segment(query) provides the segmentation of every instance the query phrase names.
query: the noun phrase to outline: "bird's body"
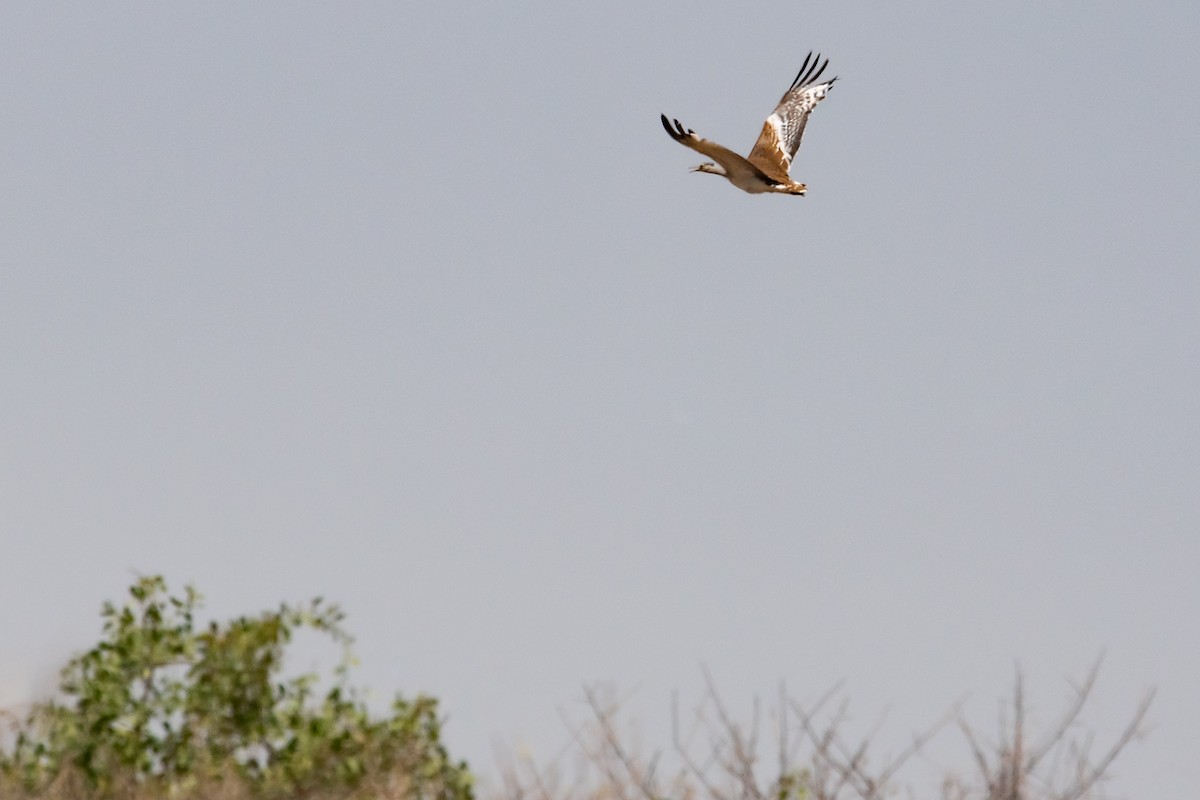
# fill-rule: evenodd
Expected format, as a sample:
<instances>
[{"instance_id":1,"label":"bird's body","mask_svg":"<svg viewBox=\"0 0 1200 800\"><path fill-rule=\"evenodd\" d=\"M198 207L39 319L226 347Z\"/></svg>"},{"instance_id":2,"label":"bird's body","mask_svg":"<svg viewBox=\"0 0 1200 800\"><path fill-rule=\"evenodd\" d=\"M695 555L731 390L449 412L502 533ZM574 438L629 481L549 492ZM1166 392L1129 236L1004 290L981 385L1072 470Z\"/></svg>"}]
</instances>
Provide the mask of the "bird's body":
<instances>
[{"instance_id":1,"label":"bird's body","mask_svg":"<svg viewBox=\"0 0 1200 800\"><path fill-rule=\"evenodd\" d=\"M754 194L764 193L805 194L806 186L790 178L791 162L797 151L809 116L817 104L826 96L836 77L822 83L816 82L827 66L828 58L822 64L820 55L810 53L789 89L765 122L757 142L748 156L743 157L720 145L698 136L677 121L661 116L663 126L674 140L713 159L691 170L724 176L739 189Z\"/></svg>"}]
</instances>

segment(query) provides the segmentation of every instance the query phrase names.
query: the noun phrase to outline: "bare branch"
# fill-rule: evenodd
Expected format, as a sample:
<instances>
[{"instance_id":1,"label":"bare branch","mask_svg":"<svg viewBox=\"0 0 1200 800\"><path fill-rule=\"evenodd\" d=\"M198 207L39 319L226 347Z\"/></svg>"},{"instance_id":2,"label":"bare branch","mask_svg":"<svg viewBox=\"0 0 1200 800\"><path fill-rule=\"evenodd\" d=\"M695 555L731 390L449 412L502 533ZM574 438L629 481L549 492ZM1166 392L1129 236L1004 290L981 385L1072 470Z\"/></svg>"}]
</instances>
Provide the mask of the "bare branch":
<instances>
[{"instance_id":1,"label":"bare branch","mask_svg":"<svg viewBox=\"0 0 1200 800\"><path fill-rule=\"evenodd\" d=\"M754 800L763 800L763 795L757 784L754 769L756 758L757 732L760 720L758 703L755 701L750 737L747 741L739 728L729 715L723 703L707 668L703 668L708 695L716 710L722 727L722 732L725 742L732 748L731 759L721 761L722 766L729 775L739 783L744 797L748 797Z\"/></svg>"},{"instance_id":2,"label":"bare branch","mask_svg":"<svg viewBox=\"0 0 1200 800\"><path fill-rule=\"evenodd\" d=\"M949 712L923 732L914 735L911 744L881 770L876 780L882 785L888 784L903 765L910 759L922 751L927 743L953 720L953 713Z\"/></svg>"},{"instance_id":3,"label":"bare branch","mask_svg":"<svg viewBox=\"0 0 1200 800\"><path fill-rule=\"evenodd\" d=\"M691 775L700 782L712 800L728 800L724 794L707 779L707 767L703 768L694 762L690 754L690 749L679 737L678 694L672 694L672 718L673 740L676 753L684 762Z\"/></svg>"},{"instance_id":4,"label":"bare branch","mask_svg":"<svg viewBox=\"0 0 1200 800\"><path fill-rule=\"evenodd\" d=\"M1153 691L1147 694L1118 738L1099 760L1093 762L1091 755L1095 735L1088 731L1073 739L1071 730L1078 725L1083 709L1093 692L1101 661L1097 660L1082 683L1073 687L1073 696L1066 710L1045 738L1036 747L1028 748L1028 726L1023 677L1018 667L1011 704L1012 721L1010 726L1007 716L1009 706L1001 706L1000 743L993 748L984 746L958 711L958 726L966 739L985 787L987 800L1028 800L1033 796L1064 800L1082 800L1104 779L1117 756L1138 735L1153 698Z\"/></svg>"},{"instance_id":5,"label":"bare branch","mask_svg":"<svg viewBox=\"0 0 1200 800\"><path fill-rule=\"evenodd\" d=\"M989 797L995 794L995 786L991 767L988 762L987 756L982 746L977 739L972 729L966 721L960 716L957 721L960 729L970 746L978 769L987 789Z\"/></svg>"},{"instance_id":6,"label":"bare branch","mask_svg":"<svg viewBox=\"0 0 1200 800\"><path fill-rule=\"evenodd\" d=\"M1141 734L1155 692L1147 693L1118 737L1098 758L1093 756L1094 737L1078 727L1098 676L1099 660L1077 687L1046 737L1031 735L1024 675L1017 667L1011 697L999 706L999 740L994 744L979 736L963 715L961 702L929 727L913 734L907 744L879 768L872 765L872 749L885 717L881 717L863 736L850 734L849 703L844 700L829 708L841 685L831 688L808 709L789 697L781 682L777 720L756 699L750 710L750 726L743 727L721 697L709 672L704 670L705 690L685 733L681 719L678 694L672 694L671 719L676 773L666 793L659 786L660 755L646 757L633 747L617 722L623 702L595 688L584 690L590 718L582 727L567 722L573 751L582 755L581 782L563 787L554 768L539 771L531 762L519 764L505 773L504 800L712 800L878 800L897 794L899 774L948 725L954 722L966 742L979 779L964 782L952 776L939 785L941 800L1089 800L1125 747ZM776 722L777 774L766 776L758 754L762 725Z\"/></svg>"},{"instance_id":7,"label":"bare branch","mask_svg":"<svg viewBox=\"0 0 1200 800\"><path fill-rule=\"evenodd\" d=\"M646 800L657 800L657 794L654 790L651 772L637 764L627 753L615 728L614 718L619 708L619 702L602 703L595 688L587 688L584 693L595 719L598 742L593 745L581 738L576 738L582 749L591 756L592 762L606 775L612 788L621 800L631 800L626 793L626 787L631 783Z\"/></svg>"},{"instance_id":8,"label":"bare branch","mask_svg":"<svg viewBox=\"0 0 1200 800\"><path fill-rule=\"evenodd\" d=\"M1102 758L1093 766L1081 775L1074 790L1066 792L1060 795L1061 800L1077 800L1082 797L1105 776L1110 766L1116 758L1129 743L1140 735L1143 722L1156 693L1156 689L1151 689L1143 698L1129 723L1118 738ZM1081 758L1080 765L1085 763Z\"/></svg>"},{"instance_id":9,"label":"bare branch","mask_svg":"<svg viewBox=\"0 0 1200 800\"><path fill-rule=\"evenodd\" d=\"M1074 694L1073 701L1064 714L1060 721L1050 733L1042 744L1033 750L1028 759L1030 771L1034 769L1046 754L1055 749L1057 744L1063 740L1069 730L1076 722L1090 696L1099 674L1100 669L1103 662L1103 653L1095 661L1083 683L1078 686L1073 686Z\"/></svg>"}]
</instances>

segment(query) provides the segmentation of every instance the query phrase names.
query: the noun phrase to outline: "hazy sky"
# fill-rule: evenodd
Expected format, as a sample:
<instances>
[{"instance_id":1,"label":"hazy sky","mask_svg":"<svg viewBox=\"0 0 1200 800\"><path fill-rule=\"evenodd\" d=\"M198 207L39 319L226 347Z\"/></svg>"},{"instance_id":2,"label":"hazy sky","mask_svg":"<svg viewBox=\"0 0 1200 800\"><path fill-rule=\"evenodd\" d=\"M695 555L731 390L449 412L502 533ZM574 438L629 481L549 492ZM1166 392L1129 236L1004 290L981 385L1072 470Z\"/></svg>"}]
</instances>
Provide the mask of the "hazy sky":
<instances>
[{"instance_id":1,"label":"hazy sky","mask_svg":"<svg viewBox=\"0 0 1200 800\"><path fill-rule=\"evenodd\" d=\"M539 754L566 740L558 710L576 713L582 684L603 679L632 690L642 719L665 720L673 688L695 695L705 663L735 707L785 681L802 698L842 680L864 722L890 708L886 731L900 740L965 696L969 715L988 726L1019 660L1031 680L1035 721L1054 717L1068 684L1106 649L1094 725L1109 733L1150 685L1160 686L1151 735L1118 763L1114 793L1163 799L1194 796L1200 703L1200 102L1200 3L1181 2L618 3L5 3L0 13L0 484L0 702L19 702L47 688L67 654L96 640L99 605L144 572L198 585L215 615L249 612L321 594L345 605L363 663L356 679L380 693L430 691L443 699L452 751L489 773L493 742L529 742ZM812 118L793 171L808 197L751 196L687 168L700 160L661 131L662 112L743 153L810 49L826 52L840 81Z\"/></svg>"}]
</instances>

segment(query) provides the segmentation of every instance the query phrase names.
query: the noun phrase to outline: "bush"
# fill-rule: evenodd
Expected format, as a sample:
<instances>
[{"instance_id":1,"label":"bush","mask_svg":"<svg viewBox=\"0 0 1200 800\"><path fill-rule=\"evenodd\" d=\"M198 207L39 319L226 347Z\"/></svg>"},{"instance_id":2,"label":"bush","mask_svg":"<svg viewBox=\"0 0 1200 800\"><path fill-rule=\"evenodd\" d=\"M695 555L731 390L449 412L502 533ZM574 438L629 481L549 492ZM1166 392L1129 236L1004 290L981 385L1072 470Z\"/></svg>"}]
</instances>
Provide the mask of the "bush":
<instances>
[{"instance_id":1,"label":"bush","mask_svg":"<svg viewBox=\"0 0 1200 800\"><path fill-rule=\"evenodd\" d=\"M216 784L229 797L374 797L410 800L472 800L472 778L464 762L452 762L442 744L436 699L395 697L387 717L373 718L358 693L347 685L351 637L342 629L342 611L318 598L302 608L283 605L277 610L196 629L195 616L202 598L189 586L181 597L170 595L162 577L145 577L129 588L130 599L120 607L107 602L102 609L103 637L96 646L71 660L61 673L59 698L36 705L15 727L15 736L0 754L0 773L8 787L33 797L215 796ZM285 647L301 628L321 632L343 648L343 658L326 692L317 691L319 676L312 673L286 679L281 676Z\"/></svg>"},{"instance_id":2,"label":"bush","mask_svg":"<svg viewBox=\"0 0 1200 800\"><path fill-rule=\"evenodd\" d=\"M548 764L513 756L503 771L503 784L495 800L819 800L876 800L905 795L958 800L1090 800L1103 797L1102 786L1115 759L1140 733L1154 693L1148 692L1108 748L1096 751L1097 739L1081 722L1081 715L1092 695L1101 663L1097 661L1083 682L1073 687L1073 694L1059 720L1047 730L1035 731L1027 724L1023 677L1018 670L1013 696L1001 714L1000 739L988 742L955 710L913 737L908 747L885 761L876 759L870 736L858 740L847 733L848 701L835 702L837 687L810 706L781 694L778 706L766 721L756 700L749 724L736 720L706 673L707 693L696 707L690 723L682 721L676 704L672 715L673 755L662 750L647 754L621 724L621 704L613 690L587 689L589 718L580 723L570 721L573 743ZM901 771L941 730L954 724L969 747L975 774L947 774L938 787L918 793L901 784Z\"/></svg>"}]
</instances>

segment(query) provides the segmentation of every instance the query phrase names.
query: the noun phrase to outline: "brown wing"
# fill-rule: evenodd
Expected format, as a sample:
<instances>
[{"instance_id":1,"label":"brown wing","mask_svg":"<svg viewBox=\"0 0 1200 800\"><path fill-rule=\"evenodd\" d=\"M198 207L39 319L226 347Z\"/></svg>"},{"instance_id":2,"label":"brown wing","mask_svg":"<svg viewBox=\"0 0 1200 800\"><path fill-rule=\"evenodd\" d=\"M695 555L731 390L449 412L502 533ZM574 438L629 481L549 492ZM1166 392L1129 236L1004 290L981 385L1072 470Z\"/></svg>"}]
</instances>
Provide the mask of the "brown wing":
<instances>
[{"instance_id":1,"label":"brown wing","mask_svg":"<svg viewBox=\"0 0 1200 800\"><path fill-rule=\"evenodd\" d=\"M761 175L763 171L738 154L716 143L696 135L693 130L684 128L678 120L673 120L674 127L665 115L661 115L661 120L664 128L672 139L712 159L726 169L726 172L732 174L737 171L748 171Z\"/></svg>"},{"instance_id":2,"label":"brown wing","mask_svg":"<svg viewBox=\"0 0 1200 800\"><path fill-rule=\"evenodd\" d=\"M826 95L837 78L821 83L815 83L828 65L828 58L823 63L819 53L814 60L811 51L791 86L781 99L775 110L765 121L758 140L747 159L768 175L777 178L781 175L788 178L792 160L799 148L804 129L811 113L816 106Z\"/></svg>"}]
</instances>

